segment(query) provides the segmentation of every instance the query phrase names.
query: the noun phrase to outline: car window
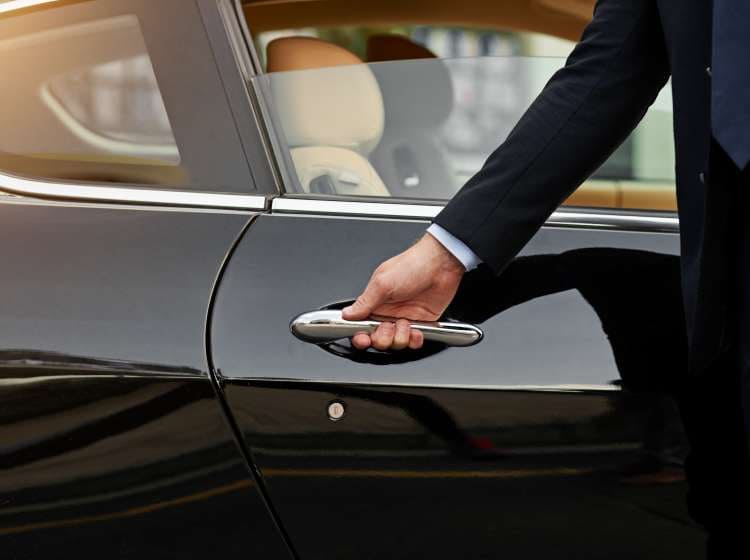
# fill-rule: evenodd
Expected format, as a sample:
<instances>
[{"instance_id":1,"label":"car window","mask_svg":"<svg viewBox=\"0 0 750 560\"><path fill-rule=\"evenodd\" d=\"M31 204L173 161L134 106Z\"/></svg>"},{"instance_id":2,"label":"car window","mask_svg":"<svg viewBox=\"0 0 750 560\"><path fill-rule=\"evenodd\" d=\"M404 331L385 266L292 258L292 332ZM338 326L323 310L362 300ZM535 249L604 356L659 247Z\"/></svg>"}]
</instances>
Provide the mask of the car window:
<instances>
[{"instance_id":1,"label":"car window","mask_svg":"<svg viewBox=\"0 0 750 560\"><path fill-rule=\"evenodd\" d=\"M409 199L446 200L453 196L469 177L478 170L492 151L501 143L550 78L566 62L564 58L509 55L445 59L427 58L274 72L255 78L268 103L270 121L276 135L276 146L288 191L326 196L397 197ZM567 202L570 206L675 210L671 96L668 85L630 138Z\"/></svg>"},{"instance_id":2,"label":"car window","mask_svg":"<svg viewBox=\"0 0 750 560\"><path fill-rule=\"evenodd\" d=\"M7 164L2 167L13 169L27 158L37 160L34 169L45 170L45 162L60 160L76 160L80 162L117 162L161 168L170 167L179 168L181 159L137 17L126 15L89 22L80 23L0 41L0 64L9 68L33 60L4 91L5 102L1 104L4 122L24 124L38 133L4 134L0 139L0 148ZM44 61L39 55L55 50L55 56ZM178 176L178 170L162 171Z\"/></svg>"},{"instance_id":3,"label":"car window","mask_svg":"<svg viewBox=\"0 0 750 560\"><path fill-rule=\"evenodd\" d=\"M125 47L113 60L84 66L49 78L41 84L40 91L43 107L54 115L63 126L63 134L46 139L52 152L63 151L71 136L80 141L84 152L120 155L152 160L163 165L180 165L181 158L149 55L136 16L122 16L95 23L104 33L109 26L121 35ZM102 39L109 42L108 36L103 34Z\"/></svg>"},{"instance_id":4,"label":"car window","mask_svg":"<svg viewBox=\"0 0 750 560\"><path fill-rule=\"evenodd\" d=\"M80 3L46 3L37 11L10 12L0 20L0 70L8 78L0 89L0 120L4 129L0 139L0 171L20 176L87 183L114 183L241 192L252 189L253 183L196 5L178 0L143 1L100 0Z\"/></svg>"}]
</instances>

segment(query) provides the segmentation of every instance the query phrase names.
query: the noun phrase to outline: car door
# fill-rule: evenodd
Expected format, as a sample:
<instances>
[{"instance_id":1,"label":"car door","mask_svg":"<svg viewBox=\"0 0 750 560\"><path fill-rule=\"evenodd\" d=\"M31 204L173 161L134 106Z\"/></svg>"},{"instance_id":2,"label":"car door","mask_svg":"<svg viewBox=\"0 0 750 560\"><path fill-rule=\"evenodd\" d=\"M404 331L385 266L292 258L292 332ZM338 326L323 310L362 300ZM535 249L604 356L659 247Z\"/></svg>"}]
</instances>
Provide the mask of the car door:
<instances>
[{"instance_id":1,"label":"car door","mask_svg":"<svg viewBox=\"0 0 750 560\"><path fill-rule=\"evenodd\" d=\"M208 2L95 0L87 2L5 2L0 4L0 181L0 260L0 489L0 546L4 558L35 559L74 556L80 558L188 558L249 554L272 558L291 557L224 414L209 374L205 343L205 323L214 282L224 258L248 222L265 207L264 194L253 181L263 173L262 165L251 172L241 138L248 123L234 119L222 77L220 38L205 31L220 20L216 5Z\"/></svg>"},{"instance_id":2,"label":"car door","mask_svg":"<svg viewBox=\"0 0 750 560\"><path fill-rule=\"evenodd\" d=\"M265 106L286 193L273 200L272 211L251 223L223 269L210 321L212 365L247 450L300 558L700 558L704 534L688 518L684 502L684 436L670 392L686 366L679 279L679 239L675 214L612 208L559 208L499 278L482 267L467 274L445 320L479 326L484 338L472 347L432 343L419 352L355 352L338 330L328 342L298 339L289 327L302 313L339 309L361 291L375 267L419 238L442 205L417 175L403 184L381 183L370 151L382 138L374 122L382 119L388 135L389 111L405 120L429 107L439 86L432 80L407 80L409 76L447 72L471 64L518 64L534 81L553 72L552 61L504 60L400 62L350 66L292 71L255 77L253 86ZM415 105L392 107L385 98L384 79L390 87L402 80L412 88L399 97ZM446 147L446 161L456 168L480 158L478 153L452 153ZM338 50L318 44L319 48L335 59ZM531 99L518 99L517 114ZM648 186L642 185L643 200L649 200ZM389 199L382 188L402 195ZM633 172L633 190L641 178Z\"/></svg>"}]
</instances>

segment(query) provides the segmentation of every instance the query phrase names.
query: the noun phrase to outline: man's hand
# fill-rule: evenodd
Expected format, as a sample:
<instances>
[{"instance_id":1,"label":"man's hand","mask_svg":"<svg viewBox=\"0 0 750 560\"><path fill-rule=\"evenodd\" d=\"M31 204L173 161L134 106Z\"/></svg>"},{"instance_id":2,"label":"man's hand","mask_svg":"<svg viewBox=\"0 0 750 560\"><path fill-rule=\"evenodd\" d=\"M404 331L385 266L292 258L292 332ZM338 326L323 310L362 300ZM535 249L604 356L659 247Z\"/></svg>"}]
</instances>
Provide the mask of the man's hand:
<instances>
[{"instance_id":1,"label":"man's hand","mask_svg":"<svg viewBox=\"0 0 750 560\"><path fill-rule=\"evenodd\" d=\"M359 333L352 338L353 345L361 351L371 346L378 350L419 349L424 342L422 333L410 328L408 320L423 321L435 321L441 316L454 297L465 270L462 264L431 235L425 234L423 238L409 249L381 264L374 272L365 290L352 305L343 310L343 318L347 320L363 320L373 314L399 318L396 322L384 322L371 334Z\"/></svg>"}]
</instances>

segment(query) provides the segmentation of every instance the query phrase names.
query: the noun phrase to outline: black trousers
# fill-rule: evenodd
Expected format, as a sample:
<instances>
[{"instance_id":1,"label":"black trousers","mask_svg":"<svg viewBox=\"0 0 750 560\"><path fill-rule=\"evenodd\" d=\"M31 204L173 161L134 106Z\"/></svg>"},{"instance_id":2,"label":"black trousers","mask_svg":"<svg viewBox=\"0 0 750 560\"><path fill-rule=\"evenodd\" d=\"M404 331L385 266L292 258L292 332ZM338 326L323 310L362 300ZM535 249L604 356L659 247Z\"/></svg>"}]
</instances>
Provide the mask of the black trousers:
<instances>
[{"instance_id":1,"label":"black trousers","mask_svg":"<svg viewBox=\"0 0 750 560\"><path fill-rule=\"evenodd\" d=\"M725 345L720 358L707 370L698 376L687 379L678 396L684 423L691 449L686 465L689 488L688 503L691 513L708 531L708 560L746 557L747 521L742 513L750 502L750 461L748 457L748 436L750 424L750 168L741 173L718 146L713 147L709 189L722 189L724 216L713 216L714 224L726 220L719 243L721 250L721 263L726 266L726 274L720 275L713 289L722 291L716 299L725 309Z\"/></svg>"}]
</instances>

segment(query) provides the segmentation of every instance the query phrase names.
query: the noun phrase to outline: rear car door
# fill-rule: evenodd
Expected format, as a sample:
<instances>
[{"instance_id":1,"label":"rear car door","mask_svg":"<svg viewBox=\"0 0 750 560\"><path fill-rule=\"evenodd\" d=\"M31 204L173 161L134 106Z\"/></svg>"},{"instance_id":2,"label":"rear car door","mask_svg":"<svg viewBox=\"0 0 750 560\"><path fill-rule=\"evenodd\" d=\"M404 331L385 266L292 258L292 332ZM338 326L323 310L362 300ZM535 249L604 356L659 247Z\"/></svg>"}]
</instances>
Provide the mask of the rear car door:
<instances>
[{"instance_id":1,"label":"rear car door","mask_svg":"<svg viewBox=\"0 0 750 560\"><path fill-rule=\"evenodd\" d=\"M459 103L440 91L442 77L497 75L496 71L465 73L467 65L517 65L523 88L506 83L508 99L517 99L516 115L531 101L518 92L552 73L562 60L409 61L283 72L256 77L252 84L264 108L286 194L274 199L271 213L255 220L235 248L221 275L208 332L214 369L245 446L300 558L700 558L703 534L689 519L684 504L684 436L670 392L685 367L676 216L672 213L618 208L560 208L499 278L481 267L467 275L447 318L480 326L484 339L470 348L432 344L420 352L385 353L353 351L346 339L316 344L294 337L289 325L300 313L339 308L358 294L375 267L416 240L439 210L447 188L455 189L484 151L451 150L450 140L462 133L450 116ZM421 182L419 138L435 141L453 174L442 176L443 184ZM399 125L408 131L413 158L392 167L372 155ZM662 198L668 181L656 188L633 166L629 195ZM401 83L411 84L401 96L386 93ZM434 118L418 122L427 105ZM443 110L442 127L428 131ZM336 49L315 45L335 58Z\"/></svg>"},{"instance_id":2,"label":"rear car door","mask_svg":"<svg viewBox=\"0 0 750 560\"><path fill-rule=\"evenodd\" d=\"M0 225L2 270L0 285L0 546L4 558L42 559L73 555L79 558L189 558L251 554L268 558L291 557L229 426L209 374L205 341L205 322L214 283L225 256L249 221L265 208L264 193L254 183L262 170L249 167L241 137L248 123L234 118L221 75L220 39L206 31L218 16L215 3L177 0L95 0L83 2L0 2Z\"/></svg>"}]
</instances>

